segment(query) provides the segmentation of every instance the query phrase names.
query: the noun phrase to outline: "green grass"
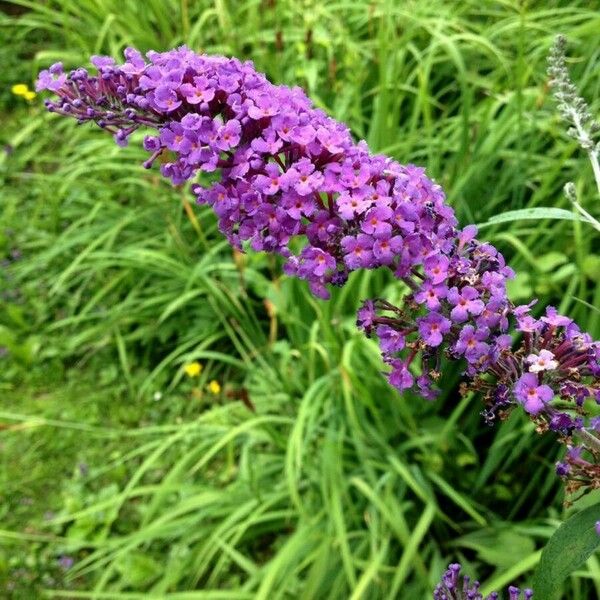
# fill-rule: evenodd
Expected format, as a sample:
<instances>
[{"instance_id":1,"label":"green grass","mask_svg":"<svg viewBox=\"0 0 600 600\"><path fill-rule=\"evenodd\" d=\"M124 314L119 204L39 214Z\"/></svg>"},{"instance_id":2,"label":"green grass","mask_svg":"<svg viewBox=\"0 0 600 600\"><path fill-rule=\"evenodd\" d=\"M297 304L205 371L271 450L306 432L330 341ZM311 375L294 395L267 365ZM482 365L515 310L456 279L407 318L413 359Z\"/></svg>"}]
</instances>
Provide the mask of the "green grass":
<instances>
[{"instance_id":1,"label":"green grass","mask_svg":"<svg viewBox=\"0 0 600 600\"><path fill-rule=\"evenodd\" d=\"M600 103L597 36L600 15L588 1L331 2L46 0L12 2L1 20L2 142L11 148L0 157L2 187L0 253L23 252L0 276L0 344L10 349L0 363L2 469L0 473L0 589L20 599L37 594L68 598L354 598L427 598L448 561L460 560L483 580L488 591L513 581L528 582L542 546L563 518L562 493L552 468L558 452L551 440L537 438L530 423L517 414L494 430L483 426L477 399L458 395L459 372L445 371L442 397L434 404L393 392L385 383L376 346L356 332L353 320L360 299L375 295L397 298L399 291L384 273L358 274L326 304L311 297L303 284L283 277L277 261L261 255L232 256L209 211L189 206L189 190L173 188L154 171L143 171L139 137L123 150L100 132L45 114L37 100L29 107L6 93L12 83L30 82L38 69L57 59L69 66L84 65L92 52L118 55L127 44L160 50L185 42L195 49L250 58L276 82L303 85L317 104L347 124L375 150L424 165L443 186L462 223L485 223L491 216L525 207L569 207L561 192L566 180L576 181L588 211L598 216L589 168L555 114L545 78L545 55L556 32L570 37L574 76L597 111ZM510 293L518 301L538 295L542 304L555 303L596 336L600 335L598 235L583 222L547 220L505 222L482 230L520 273ZM600 593L600 564L593 558L570 579L566 597L581 600ZM205 365L199 380L185 377L183 366L194 359ZM213 396L205 389L212 378L222 383L223 393ZM57 561L64 554L75 559L66 572ZM237 399L246 390L254 411Z\"/></svg>"}]
</instances>

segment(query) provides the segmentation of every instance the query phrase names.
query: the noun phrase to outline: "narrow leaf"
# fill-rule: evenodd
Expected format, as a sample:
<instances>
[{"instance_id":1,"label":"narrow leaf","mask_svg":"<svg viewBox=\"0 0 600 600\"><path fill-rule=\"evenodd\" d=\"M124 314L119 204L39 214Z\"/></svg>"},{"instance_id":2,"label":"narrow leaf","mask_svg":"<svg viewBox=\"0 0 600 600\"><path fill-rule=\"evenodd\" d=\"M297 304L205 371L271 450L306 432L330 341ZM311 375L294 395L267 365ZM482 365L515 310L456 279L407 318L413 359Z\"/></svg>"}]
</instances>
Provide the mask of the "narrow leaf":
<instances>
[{"instance_id":1,"label":"narrow leaf","mask_svg":"<svg viewBox=\"0 0 600 600\"><path fill-rule=\"evenodd\" d=\"M559 208L547 207L535 207L515 210L506 212L490 217L487 222L478 225L479 228L485 227L497 224L525 220L535 220L552 219L576 221L587 221L583 217L571 211Z\"/></svg>"}]
</instances>

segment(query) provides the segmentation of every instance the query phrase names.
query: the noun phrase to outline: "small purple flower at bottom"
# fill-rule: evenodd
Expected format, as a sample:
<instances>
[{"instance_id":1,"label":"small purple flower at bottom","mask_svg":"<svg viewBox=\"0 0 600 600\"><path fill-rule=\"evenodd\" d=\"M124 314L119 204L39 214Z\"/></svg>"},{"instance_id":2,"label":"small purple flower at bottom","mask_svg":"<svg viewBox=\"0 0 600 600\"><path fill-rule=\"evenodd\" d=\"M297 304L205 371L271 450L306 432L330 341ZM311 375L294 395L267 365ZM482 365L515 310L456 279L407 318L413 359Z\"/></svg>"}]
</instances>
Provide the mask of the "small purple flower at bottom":
<instances>
[{"instance_id":1,"label":"small purple flower at bottom","mask_svg":"<svg viewBox=\"0 0 600 600\"><path fill-rule=\"evenodd\" d=\"M509 600L521 600L521 590L513 585L508 588L509 596ZM533 596L533 591L530 589L525 589L523 592L525 600L530 600Z\"/></svg>"},{"instance_id":2,"label":"small purple flower at bottom","mask_svg":"<svg viewBox=\"0 0 600 600\"><path fill-rule=\"evenodd\" d=\"M480 585L478 581L471 582L469 576L460 576L461 565L457 563L449 565L440 582L433 591L433 600L498 600L499 596L497 592L493 592L484 598L479 589ZM509 600L531 600L533 597L533 592L530 588L522 591L517 587L511 586L508 588Z\"/></svg>"},{"instance_id":3,"label":"small purple flower at bottom","mask_svg":"<svg viewBox=\"0 0 600 600\"><path fill-rule=\"evenodd\" d=\"M595 529L596 533L600 536L600 521L597 521L595 524Z\"/></svg>"},{"instance_id":4,"label":"small purple flower at bottom","mask_svg":"<svg viewBox=\"0 0 600 600\"><path fill-rule=\"evenodd\" d=\"M523 405L525 411L533 415L537 415L543 410L547 403L553 399L554 393L552 389L547 385L538 385L538 376L533 373L524 373L517 381L514 387L514 394L519 403Z\"/></svg>"}]
</instances>

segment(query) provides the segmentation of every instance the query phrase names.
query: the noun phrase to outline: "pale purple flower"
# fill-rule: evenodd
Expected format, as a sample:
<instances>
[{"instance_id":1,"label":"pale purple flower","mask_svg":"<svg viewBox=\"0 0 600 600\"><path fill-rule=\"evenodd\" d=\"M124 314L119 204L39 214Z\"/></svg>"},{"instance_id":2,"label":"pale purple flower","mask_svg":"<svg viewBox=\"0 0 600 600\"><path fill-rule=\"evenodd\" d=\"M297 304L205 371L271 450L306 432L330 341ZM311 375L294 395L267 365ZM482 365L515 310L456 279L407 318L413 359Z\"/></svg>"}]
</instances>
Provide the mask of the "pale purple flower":
<instances>
[{"instance_id":1,"label":"pale purple flower","mask_svg":"<svg viewBox=\"0 0 600 600\"><path fill-rule=\"evenodd\" d=\"M69 570L73 566L75 561L74 561L73 557L67 555L63 555L58 559L58 563L62 570Z\"/></svg>"},{"instance_id":2,"label":"pale purple flower","mask_svg":"<svg viewBox=\"0 0 600 600\"><path fill-rule=\"evenodd\" d=\"M276 97L267 93L261 93L254 98L254 103L248 107L248 116L253 119L257 120L276 115L279 109L279 105Z\"/></svg>"},{"instance_id":3,"label":"pale purple flower","mask_svg":"<svg viewBox=\"0 0 600 600\"><path fill-rule=\"evenodd\" d=\"M363 330L369 335L373 327L376 314L374 303L372 300L368 300L363 303L361 307L357 312L357 327Z\"/></svg>"},{"instance_id":4,"label":"pale purple flower","mask_svg":"<svg viewBox=\"0 0 600 600\"><path fill-rule=\"evenodd\" d=\"M251 141L251 147L252 149L259 153L271 155L277 154L281 149L285 141L277 136L276 132L267 130L262 136Z\"/></svg>"},{"instance_id":5,"label":"pale purple flower","mask_svg":"<svg viewBox=\"0 0 600 600\"><path fill-rule=\"evenodd\" d=\"M188 103L193 105L203 103L209 102L215 97L215 90L211 85L208 79L204 76L194 77L194 84L185 83L181 85L179 89L181 94L183 95Z\"/></svg>"},{"instance_id":6,"label":"pale purple flower","mask_svg":"<svg viewBox=\"0 0 600 600\"><path fill-rule=\"evenodd\" d=\"M265 174L260 174L256 176L254 183L258 190L267 195L274 195L280 190L282 173L279 167L273 163L270 163L265 166L264 170Z\"/></svg>"},{"instance_id":7,"label":"pale purple flower","mask_svg":"<svg viewBox=\"0 0 600 600\"><path fill-rule=\"evenodd\" d=\"M555 360L555 356L550 350L543 349L537 354L530 354L526 360L529 365L529 372L534 373L545 371L555 370L558 366L559 362Z\"/></svg>"},{"instance_id":8,"label":"pale purple flower","mask_svg":"<svg viewBox=\"0 0 600 600\"><path fill-rule=\"evenodd\" d=\"M370 200L365 199L364 195L358 193L342 192L338 197L336 201L339 214L346 220L350 220L365 212L371 204Z\"/></svg>"},{"instance_id":9,"label":"pale purple flower","mask_svg":"<svg viewBox=\"0 0 600 600\"><path fill-rule=\"evenodd\" d=\"M321 277L330 269L333 269L337 266L334 257L319 248L311 247L307 247L302 251L301 258L302 263L299 269L299 273L304 275L309 280L311 274Z\"/></svg>"},{"instance_id":10,"label":"pale purple flower","mask_svg":"<svg viewBox=\"0 0 600 600\"><path fill-rule=\"evenodd\" d=\"M315 170L315 166L310 160L303 158L292 166L286 173L286 176L290 178L293 187L297 194L304 196L309 195L318 190L323 183L324 177L320 172Z\"/></svg>"},{"instance_id":11,"label":"pale purple flower","mask_svg":"<svg viewBox=\"0 0 600 600\"><path fill-rule=\"evenodd\" d=\"M316 209L314 201L311 197L304 196L293 193L288 193L283 197L282 206L290 217L296 220L300 220L304 216L308 217L314 213Z\"/></svg>"},{"instance_id":12,"label":"pale purple flower","mask_svg":"<svg viewBox=\"0 0 600 600\"><path fill-rule=\"evenodd\" d=\"M217 140L215 144L215 147L222 151L226 151L236 147L239 143L241 135L241 126L240 122L234 119L230 119L226 124L219 128L217 135Z\"/></svg>"},{"instance_id":13,"label":"pale purple flower","mask_svg":"<svg viewBox=\"0 0 600 600\"><path fill-rule=\"evenodd\" d=\"M456 352L465 356L469 362L475 362L489 351L489 345L485 342L489 337L489 331L485 330L477 330L471 325L464 326L460 333L459 338L454 347Z\"/></svg>"}]
</instances>

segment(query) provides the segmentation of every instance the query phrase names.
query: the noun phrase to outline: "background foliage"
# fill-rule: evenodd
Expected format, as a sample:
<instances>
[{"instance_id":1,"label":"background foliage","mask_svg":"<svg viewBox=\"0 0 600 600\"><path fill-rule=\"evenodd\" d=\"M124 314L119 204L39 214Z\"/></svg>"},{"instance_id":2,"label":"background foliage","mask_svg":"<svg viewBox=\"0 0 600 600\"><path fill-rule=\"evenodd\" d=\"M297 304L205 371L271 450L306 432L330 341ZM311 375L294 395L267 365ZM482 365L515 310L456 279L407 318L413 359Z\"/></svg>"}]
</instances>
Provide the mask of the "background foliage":
<instances>
[{"instance_id":1,"label":"background foliage","mask_svg":"<svg viewBox=\"0 0 600 600\"><path fill-rule=\"evenodd\" d=\"M156 171L143 171L139 138L121 150L102 132L45 114L39 97L29 103L10 94L13 83L32 83L38 70L59 59L68 67L86 64L90 53L120 54L125 45L160 51L185 42L195 50L249 58L275 82L303 85L317 104L348 125L375 150L423 165L443 186L462 223L484 223L493 215L525 207L569 207L561 192L564 181L575 180L590 213L599 213L585 159L558 120L548 92L544 58L556 32L570 37L573 74L597 113L600 100L600 5L589 0L318 1L308 0L16 0L0 3L0 124L1 154L0 305L0 592L9 597L109 598L315 598L427 598L448 561L459 560L485 580L485 592L515 580L527 583L545 542L565 516L562 492L552 469L558 453L551 440L540 440L521 414L491 430L482 425L477 399L458 395L459 373L446 371L443 396L433 404L395 392L383 381L377 348L354 330L354 315L361 298L382 294L394 299L394 284L382 273L359 273L327 303L312 299L303 284L282 277L276 261L261 255L235 256L218 234L212 214L189 204L189 190L172 188ZM510 292L518 302L536 295L571 315L597 338L600 334L600 244L587 224L547 219L504 222L482 229L482 235L500 247L519 274ZM568 579L566 597L578 600L600 595L600 564L594 556ZM186 377L183 367L194 360L204 364L199 378ZM223 388L215 395L206 386L214 378Z\"/></svg>"}]
</instances>

